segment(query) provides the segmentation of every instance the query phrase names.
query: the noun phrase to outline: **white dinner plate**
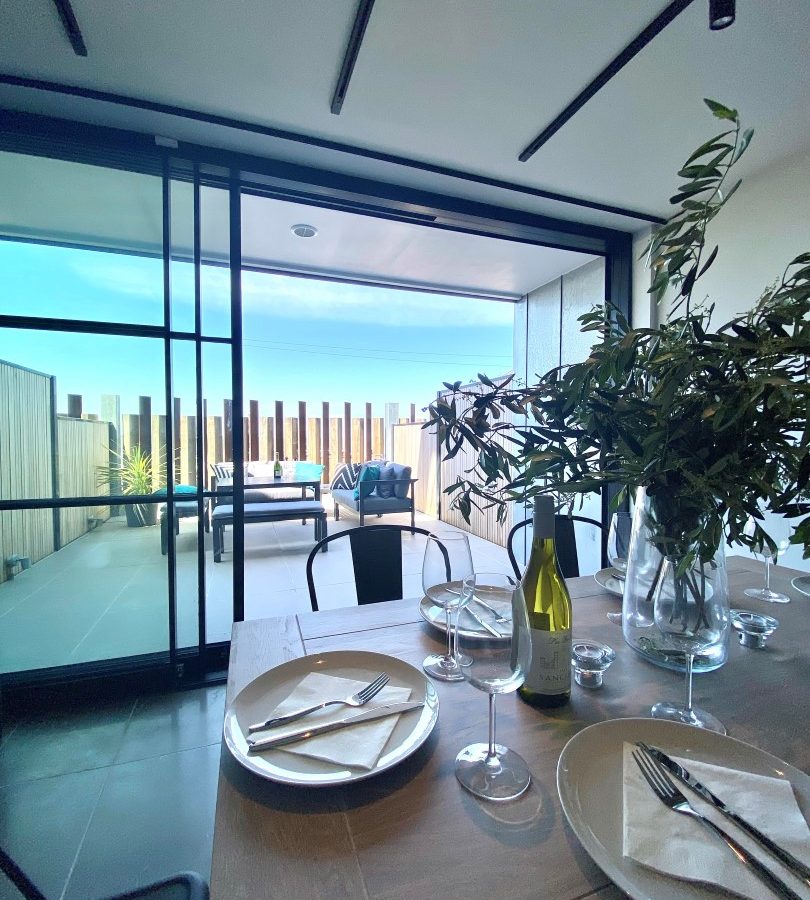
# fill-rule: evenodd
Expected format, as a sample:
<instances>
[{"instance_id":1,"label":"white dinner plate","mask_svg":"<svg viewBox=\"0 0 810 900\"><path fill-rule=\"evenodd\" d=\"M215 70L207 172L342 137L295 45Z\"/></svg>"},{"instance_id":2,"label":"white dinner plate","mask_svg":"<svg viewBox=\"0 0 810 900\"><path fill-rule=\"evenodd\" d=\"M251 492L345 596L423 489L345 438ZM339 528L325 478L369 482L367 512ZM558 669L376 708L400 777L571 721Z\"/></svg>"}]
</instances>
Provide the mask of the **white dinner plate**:
<instances>
[{"instance_id":1,"label":"white dinner plate","mask_svg":"<svg viewBox=\"0 0 810 900\"><path fill-rule=\"evenodd\" d=\"M607 568L596 572L593 576L597 583L610 593L622 597L625 583L624 578L620 578L617 570L613 568Z\"/></svg>"},{"instance_id":2,"label":"white dinner plate","mask_svg":"<svg viewBox=\"0 0 810 900\"><path fill-rule=\"evenodd\" d=\"M800 593L804 594L806 596L810 596L810 575L805 575L801 576L798 576L791 581L791 584L794 589Z\"/></svg>"},{"instance_id":3,"label":"white dinner plate","mask_svg":"<svg viewBox=\"0 0 810 900\"><path fill-rule=\"evenodd\" d=\"M497 631L502 632L503 639L510 639L512 634L511 622L511 604L500 601L486 595L483 599L503 616L510 619L510 625L499 624L495 621L494 616L484 608L474 602L470 604L475 615L489 624ZM446 625L446 616L444 608L437 604L430 598L425 596L420 603L419 608L420 614L424 620L445 634L447 630ZM462 637L473 638L495 639L496 637L475 621L473 617L462 608L460 633ZM451 622L455 620L456 611L452 611Z\"/></svg>"},{"instance_id":4,"label":"white dinner plate","mask_svg":"<svg viewBox=\"0 0 810 900\"><path fill-rule=\"evenodd\" d=\"M810 777L772 755L735 739L681 724L644 718L608 720L589 726L574 736L563 749L557 766L557 784L563 810L573 830L593 859L616 884L633 898L654 898L658 900L681 900L706 897L706 888L653 871L623 856L623 742L643 741L664 749L667 753L766 776L788 779L792 784L797 802L805 818L810 817Z\"/></svg>"},{"instance_id":5,"label":"white dinner plate","mask_svg":"<svg viewBox=\"0 0 810 900\"><path fill-rule=\"evenodd\" d=\"M239 693L225 713L224 734L226 744L238 763L257 775L281 783L302 786L332 786L360 781L393 767L416 751L429 736L437 720L439 702L435 688L419 670L397 658L377 653L361 651L333 651L301 657L282 664L264 673L250 683ZM279 703L286 698L304 677L313 671L368 682L384 671L390 676L389 686L411 688L410 701L424 700L424 708L402 713L374 768L370 770L344 766L288 752L281 749L249 754L247 740L248 724L268 717Z\"/></svg>"}]
</instances>

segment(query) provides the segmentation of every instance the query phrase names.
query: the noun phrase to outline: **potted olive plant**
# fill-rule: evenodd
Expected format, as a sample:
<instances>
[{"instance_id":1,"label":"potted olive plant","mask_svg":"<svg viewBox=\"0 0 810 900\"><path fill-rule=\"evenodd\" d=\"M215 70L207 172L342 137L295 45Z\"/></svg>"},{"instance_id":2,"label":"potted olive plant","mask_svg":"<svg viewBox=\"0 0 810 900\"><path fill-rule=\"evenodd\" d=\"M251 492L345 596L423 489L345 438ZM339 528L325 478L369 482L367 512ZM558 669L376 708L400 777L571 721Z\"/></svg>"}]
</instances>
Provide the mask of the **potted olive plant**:
<instances>
[{"instance_id":1,"label":"potted olive plant","mask_svg":"<svg viewBox=\"0 0 810 900\"><path fill-rule=\"evenodd\" d=\"M724 539L756 550L776 546L761 525L764 509L798 519L793 539L810 556L810 504L801 498L810 478L810 445L808 363L810 356L810 252L792 259L780 280L765 289L751 311L717 328L712 321L713 306L692 301L697 283L718 256L717 246L707 253L707 227L740 185L728 186L730 173L749 145L753 131L742 132L737 112L707 99L712 115L728 123L727 129L700 145L678 173L684 182L670 201L678 211L653 234L647 250L655 298L675 294L666 320L658 328L633 328L615 308L599 307L581 317L582 330L593 332L596 342L585 362L551 370L529 386L516 385L510 377L496 382L481 375L482 392L447 383L448 393L431 405L429 426L436 427L449 459L464 448L477 454L468 475L444 489L467 520L472 506L494 508L502 521L508 502L552 492L563 507L608 485L619 486L613 501L618 507L627 491L642 491L636 506L643 510L645 548L655 550L646 601L650 601L668 561L677 602L706 602ZM643 653L656 661L654 648L633 645Z\"/></svg>"},{"instance_id":2,"label":"potted olive plant","mask_svg":"<svg viewBox=\"0 0 810 900\"><path fill-rule=\"evenodd\" d=\"M97 467L97 485L110 487L114 491L118 490L125 495L148 495L153 493L154 480L162 478L162 466L154 461L152 455L146 452L138 445L134 445L129 451L118 453L110 452L116 461L107 466ZM128 526L137 527L156 524L158 505L154 504L125 504L125 513Z\"/></svg>"}]
</instances>

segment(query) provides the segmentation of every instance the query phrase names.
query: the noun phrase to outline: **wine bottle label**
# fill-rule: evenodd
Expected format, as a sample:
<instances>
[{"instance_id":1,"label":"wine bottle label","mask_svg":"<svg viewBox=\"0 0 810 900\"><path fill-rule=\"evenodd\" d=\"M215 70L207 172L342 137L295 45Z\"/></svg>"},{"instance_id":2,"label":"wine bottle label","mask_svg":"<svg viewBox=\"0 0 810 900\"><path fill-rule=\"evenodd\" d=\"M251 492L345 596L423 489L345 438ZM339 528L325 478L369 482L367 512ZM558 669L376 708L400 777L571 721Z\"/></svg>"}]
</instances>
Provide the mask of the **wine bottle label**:
<instances>
[{"instance_id":1,"label":"wine bottle label","mask_svg":"<svg viewBox=\"0 0 810 900\"><path fill-rule=\"evenodd\" d=\"M550 632L545 630L531 629L532 658L531 665L523 686L533 692L543 694L560 694L571 690L571 677L572 636L570 630Z\"/></svg>"}]
</instances>

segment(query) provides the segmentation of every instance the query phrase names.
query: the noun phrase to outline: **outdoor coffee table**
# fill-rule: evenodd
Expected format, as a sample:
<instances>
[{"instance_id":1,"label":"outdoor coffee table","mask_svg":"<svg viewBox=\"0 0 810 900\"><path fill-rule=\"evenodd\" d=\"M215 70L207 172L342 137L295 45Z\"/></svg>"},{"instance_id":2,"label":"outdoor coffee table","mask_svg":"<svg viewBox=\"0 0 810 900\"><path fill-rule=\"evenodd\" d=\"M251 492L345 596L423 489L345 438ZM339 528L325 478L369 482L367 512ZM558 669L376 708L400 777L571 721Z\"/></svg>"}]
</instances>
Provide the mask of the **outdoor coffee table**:
<instances>
[{"instance_id":1,"label":"outdoor coffee table","mask_svg":"<svg viewBox=\"0 0 810 900\"><path fill-rule=\"evenodd\" d=\"M683 676L651 665L624 644L620 628L606 621L606 612L618 610L619 601L589 577L568 580L574 604L574 635L609 643L618 654L601 690L591 691L574 686L569 707L539 712L513 696L499 698L497 736L527 759L534 783L521 799L502 805L476 800L458 785L452 768L455 755L466 743L487 738L487 697L466 683L434 683L440 698L439 722L429 740L417 753L391 771L351 786L323 789L286 787L261 779L242 769L223 745L216 814L211 884L213 900L247 900L262 896L407 900L483 897L616 898L623 896L585 851L563 817L556 787L556 764L566 742L587 725L613 718L648 716L651 704L665 696L681 696ZM777 755L807 772L810 763L806 726L810 713L810 611L807 599L789 586L795 572L777 566L773 573L774 585L794 598L775 613L782 623L766 651L746 650L732 634L728 664L716 672L695 676L695 699L725 722L730 735ZM419 667L426 654L443 648L444 637L421 620L417 598L240 623L233 626L227 700L265 670L300 655L340 649L371 650L395 656ZM761 581L763 567L756 561L733 557L727 561L732 605L753 608L741 591Z\"/></svg>"}]
</instances>

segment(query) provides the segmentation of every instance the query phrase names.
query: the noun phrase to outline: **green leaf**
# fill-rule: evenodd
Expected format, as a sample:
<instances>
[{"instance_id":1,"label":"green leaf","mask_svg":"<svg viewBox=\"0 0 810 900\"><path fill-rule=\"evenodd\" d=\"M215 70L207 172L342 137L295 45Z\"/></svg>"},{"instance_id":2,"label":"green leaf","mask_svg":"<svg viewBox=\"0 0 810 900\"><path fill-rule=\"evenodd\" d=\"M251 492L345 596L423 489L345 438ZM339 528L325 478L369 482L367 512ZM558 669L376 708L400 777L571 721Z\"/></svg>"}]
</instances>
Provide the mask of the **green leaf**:
<instances>
[{"instance_id":1,"label":"green leaf","mask_svg":"<svg viewBox=\"0 0 810 900\"><path fill-rule=\"evenodd\" d=\"M743 134L741 139L736 149L732 158L732 164L737 162L737 161L747 149L754 134L754 128L748 128Z\"/></svg>"},{"instance_id":2,"label":"green leaf","mask_svg":"<svg viewBox=\"0 0 810 900\"><path fill-rule=\"evenodd\" d=\"M739 118L738 112L708 98L704 98L704 102L712 112L714 116L720 119L729 120L737 123Z\"/></svg>"}]
</instances>

